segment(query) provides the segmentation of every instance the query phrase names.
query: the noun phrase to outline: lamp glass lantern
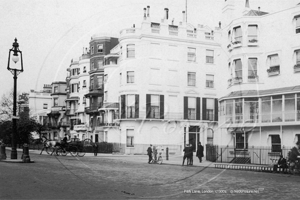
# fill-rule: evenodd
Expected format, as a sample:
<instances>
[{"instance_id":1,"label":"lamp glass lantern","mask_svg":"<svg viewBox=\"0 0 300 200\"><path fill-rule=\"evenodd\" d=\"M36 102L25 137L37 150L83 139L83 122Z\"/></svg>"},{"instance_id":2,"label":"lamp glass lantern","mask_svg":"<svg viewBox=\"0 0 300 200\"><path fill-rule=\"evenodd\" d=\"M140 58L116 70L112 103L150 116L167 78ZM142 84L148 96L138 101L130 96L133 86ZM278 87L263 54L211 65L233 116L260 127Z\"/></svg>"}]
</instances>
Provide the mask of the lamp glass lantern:
<instances>
[{"instance_id":1,"label":"lamp glass lantern","mask_svg":"<svg viewBox=\"0 0 300 200\"><path fill-rule=\"evenodd\" d=\"M14 46L9 50L8 63L7 69L13 73L13 71L16 71L20 73L23 72L23 64L22 51L20 51L19 46L16 37L15 40L12 46Z\"/></svg>"}]
</instances>

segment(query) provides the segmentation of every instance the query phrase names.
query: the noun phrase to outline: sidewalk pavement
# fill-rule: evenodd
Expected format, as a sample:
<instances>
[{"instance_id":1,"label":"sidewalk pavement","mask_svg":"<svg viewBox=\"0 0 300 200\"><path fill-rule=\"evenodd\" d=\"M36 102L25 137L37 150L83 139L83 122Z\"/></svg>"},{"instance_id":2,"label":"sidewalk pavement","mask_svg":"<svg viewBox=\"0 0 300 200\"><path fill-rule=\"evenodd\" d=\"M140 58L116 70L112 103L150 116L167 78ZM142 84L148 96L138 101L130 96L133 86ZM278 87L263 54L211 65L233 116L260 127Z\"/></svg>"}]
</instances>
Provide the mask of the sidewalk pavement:
<instances>
[{"instance_id":1,"label":"sidewalk pavement","mask_svg":"<svg viewBox=\"0 0 300 200\"><path fill-rule=\"evenodd\" d=\"M119 160L131 162L142 163L148 164L148 155L132 155L116 154L98 153L97 156L94 156L94 153L87 153L86 152L85 157L92 157L96 159L99 158L105 158ZM169 155L169 159L167 161L165 155L163 155L163 164L166 165L174 165L181 166L182 164L183 156ZM196 167L214 167L216 163L215 162L207 161L206 161L204 157L201 163L200 163L198 158L195 155L193 158L193 166ZM22 160L21 159L13 160L10 159L8 154L6 152L7 158L7 159L1 161L8 162L22 162ZM41 150L34 150L30 149L29 152L29 157L30 155L31 154L40 154ZM10 151L11 149L10 147L6 147L6 150ZM20 149L17 149L18 152L22 152L24 150ZM42 154L47 154L44 150ZM185 161L185 167L187 162L188 161ZM21 155L17 156L21 158Z\"/></svg>"}]
</instances>

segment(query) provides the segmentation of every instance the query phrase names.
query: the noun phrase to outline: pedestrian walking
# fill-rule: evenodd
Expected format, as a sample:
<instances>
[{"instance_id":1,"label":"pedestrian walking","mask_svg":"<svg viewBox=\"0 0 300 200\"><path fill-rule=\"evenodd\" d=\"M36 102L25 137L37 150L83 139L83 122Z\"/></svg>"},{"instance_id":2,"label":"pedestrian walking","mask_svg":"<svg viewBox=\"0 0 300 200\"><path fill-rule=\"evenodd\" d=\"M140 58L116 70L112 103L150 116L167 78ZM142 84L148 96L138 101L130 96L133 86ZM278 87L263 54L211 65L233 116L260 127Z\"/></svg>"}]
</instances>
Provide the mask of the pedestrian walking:
<instances>
[{"instance_id":1,"label":"pedestrian walking","mask_svg":"<svg viewBox=\"0 0 300 200\"><path fill-rule=\"evenodd\" d=\"M96 142L93 144L93 148L94 156L97 156L98 150L98 146Z\"/></svg>"},{"instance_id":2,"label":"pedestrian walking","mask_svg":"<svg viewBox=\"0 0 300 200\"><path fill-rule=\"evenodd\" d=\"M152 160L152 152L153 154L152 147L152 146L151 143L147 150L147 154L149 158L148 163L149 165Z\"/></svg>"},{"instance_id":3,"label":"pedestrian walking","mask_svg":"<svg viewBox=\"0 0 300 200\"><path fill-rule=\"evenodd\" d=\"M200 164L202 161L203 153L203 149L204 151L202 144L201 146L201 142L199 142L198 147L196 154L196 155L199 159Z\"/></svg>"}]
</instances>

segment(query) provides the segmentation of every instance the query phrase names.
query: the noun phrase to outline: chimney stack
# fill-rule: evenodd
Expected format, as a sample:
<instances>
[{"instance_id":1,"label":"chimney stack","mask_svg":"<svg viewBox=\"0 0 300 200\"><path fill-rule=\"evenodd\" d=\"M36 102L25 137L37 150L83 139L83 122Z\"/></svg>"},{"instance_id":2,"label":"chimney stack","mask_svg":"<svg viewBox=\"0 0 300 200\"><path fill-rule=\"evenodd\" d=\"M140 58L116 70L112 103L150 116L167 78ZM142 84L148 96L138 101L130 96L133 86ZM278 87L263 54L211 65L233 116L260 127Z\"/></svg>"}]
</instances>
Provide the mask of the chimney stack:
<instances>
[{"instance_id":1,"label":"chimney stack","mask_svg":"<svg viewBox=\"0 0 300 200\"><path fill-rule=\"evenodd\" d=\"M246 0L245 7L248 8L249 8L249 0Z\"/></svg>"},{"instance_id":2,"label":"chimney stack","mask_svg":"<svg viewBox=\"0 0 300 200\"><path fill-rule=\"evenodd\" d=\"M185 11L182 11L183 17L183 22L186 22L186 18Z\"/></svg>"},{"instance_id":3,"label":"chimney stack","mask_svg":"<svg viewBox=\"0 0 300 200\"><path fill-rule=\"evenodd\" d=\"M163 9L165 10L165 19L168 20L168 13L169 9L167 8Z\"/></svg>"},{"instance_id":4,"label":"chimney stack","mask_svg":"<svg viewBox=\"0 0 300 200\"><path fill-rule=\"evenodd\" d=\"M147 17L150 17L150 6L147 6Z\"/></svg>"},{"instance_id":5,"label":"chimney stack","mask_svg":"<svg viewBox=\"0 0 300 200\"><path fill-rule=\"evenodd\" d=\"M260 11L260 7L258 7L258 11Z\"/></svg>"},{"instance_id":6,"label":"chimney stack","mask_svg":"<svg viewBox=\"0 0 300 200\"><path fill-rule=\"evenodd\" d=\"M146 19L146 8L142 9L144 10L144 19Z\"/></svg>"},{"instance_id":7,"label":"chimney stack","mask_svg":"<svg viewBox=\"0 0 300 200\"><path fill-rule=\"evenodd\" d=\"M221 28L221 21L219 21L219 28Z\"/></svg>"}]
</instances>

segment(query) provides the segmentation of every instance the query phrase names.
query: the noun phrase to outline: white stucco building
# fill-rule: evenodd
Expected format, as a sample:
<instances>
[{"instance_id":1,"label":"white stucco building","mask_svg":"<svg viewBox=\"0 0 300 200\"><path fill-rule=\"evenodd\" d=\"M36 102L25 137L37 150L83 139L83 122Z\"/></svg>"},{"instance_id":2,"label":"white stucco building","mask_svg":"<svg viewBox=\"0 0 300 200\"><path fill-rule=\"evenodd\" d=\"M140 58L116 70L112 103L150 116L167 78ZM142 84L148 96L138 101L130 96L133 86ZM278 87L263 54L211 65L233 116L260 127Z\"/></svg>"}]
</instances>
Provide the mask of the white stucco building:
<instances>
[{"instance_id":1,"label":"white stucco building","mask_svg":"<svg viewBox=\"0 0 300 200\"><path fill-rule=\"evenodd\" d=\"M226 88L226 81L222 75L227 71L222 69L220 61L222 56L220 43L221 37L221 31L219 27L212 29L206 26L200 25L194 26L185 22L185 15L184 11L182 21L175 25L168 17L168 9L165 10L165 18L158 22L151 21L149 10L145 10L144 19L139 28L133 28L125 29L120 32L119 44L116 48L120 55L117 66L114 62L107 63L104 67L104 73L107 78L104 89L104 101L113 108L101 108L111 117L115 113L119 113L119 119L111 120L119 126L118 128L113 127L104 130L108 142L119 142L121 146L121 151L127 154L144 154L151 143L164 149L168 146L170 153L181 154L185 143L191 143L196 149L196 145L199 141L203 144L212 143L213 137L211 129L217 127L218 115L218 99ZM113 53L107 57L115 57ZM119 105L119 110L115 109Z\"/></svg>"},{"instance_id":2,"label":"white stucco building","mask_svg":"<svg viewBox=\"0 0 300 200\"><path fill-rule=\"evenodd\" d=\"M223 10L222 48L227 50L227 57L222 63L222 67L227 69L227 75L228 81L227 94L223 96L219 99L220 106L219 119L220 130L216 136L215 143L224 147L228 146L233 149L226 155L229 159L240 152L242 156L249 158L252 162L264 155L259 155L258 148L264 148L269 150L263 152L266 154L265 162L269 161L268 157L282 152L285 156L287 152L300 138L300 93L300 64L300 6L296 5L292 8L274 13L269 13L251 9L247 0L244 11L236 12L233 0L226 0Z\"/></svg>"}]
</instances>

